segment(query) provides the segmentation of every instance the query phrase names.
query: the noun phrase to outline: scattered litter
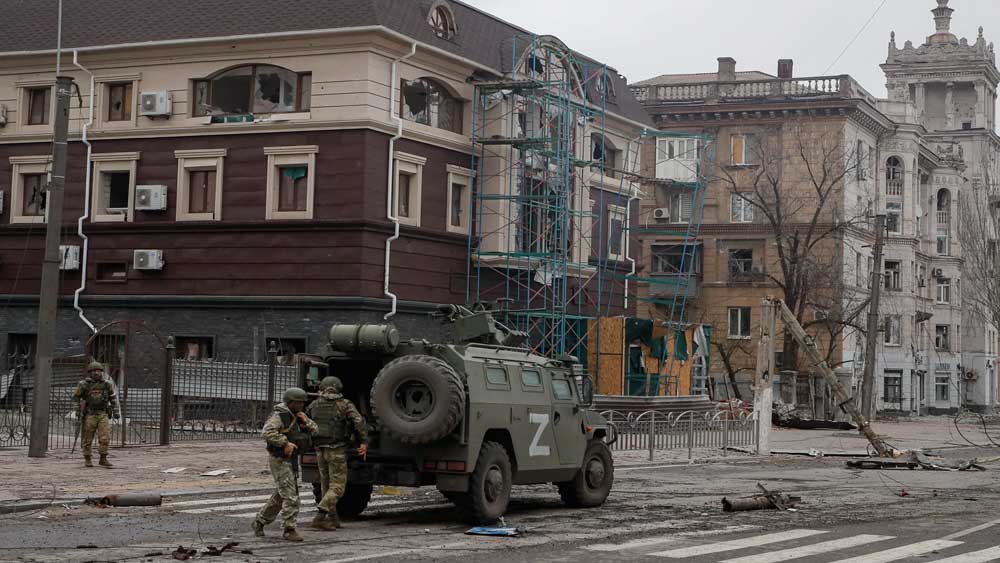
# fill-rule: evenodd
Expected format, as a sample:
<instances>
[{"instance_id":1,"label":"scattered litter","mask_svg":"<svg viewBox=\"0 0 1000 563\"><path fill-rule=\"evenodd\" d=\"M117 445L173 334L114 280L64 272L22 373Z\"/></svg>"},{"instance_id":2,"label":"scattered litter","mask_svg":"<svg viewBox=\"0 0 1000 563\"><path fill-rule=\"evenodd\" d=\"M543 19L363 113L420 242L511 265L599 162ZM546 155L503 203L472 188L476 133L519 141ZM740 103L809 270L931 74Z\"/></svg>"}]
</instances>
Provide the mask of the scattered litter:
<instances>
[{"instance_id":1,"label":"scattered litter","mask_svg":"<svg viewBox=\"0 0 1000 563\"><path fill-rule=\"evenodd\" d=\"M933 460L923 453L918 451L910 451L908 460L871 459L853 460L846 462L848 467L856 469L919 469L939 471L947 471L986 470L976 459L957 461Z\"/></svg>"},{"instance_id":2,"label":"scattered litter","mask_svg":"<svg viewBox=\"0 0 1000 563\"><path fill-rule=\"evenodd\" d=\"M520 529L513 527L475 527L466 531L465 534L470 535L499 536L508 537L512 537L520 535Z\"/></svg>"},{"instance_id":3,"label":"scattered litter","mask_svg":"<svg viewBox=\"0 0 1000 563\"><path fill-rule=\"evenodd\" d=\"M898 496L902 497L906 497L910 495L909 494L908 492L905 488L901 488L900 493L899 491Z\"/></svg>"},{"instance_id":4,"label":"scattered litter","mask_svg":"<svg viewBox=\"0 0 1000 563\"><path fill-rule=\"evenodd\" d=\"M185 561L197 555L197 550L193 549L185 548L183 546L179 546L176 550L172 552L172 557L178 560Z\"/></svg>"},{"instance_id":5,"label":"scattered litter","mask_svg":"<svg viewBox=\"0 0 1000 563\"><path fill-rule=\"evenodd\" d=\"M67 510L75 510L79 508L79 507L75 505L63 504L62 503L62 507Z\"/></svg>"},{"instance_id":6,"label":"scattered litter","mask_svg":"<svg viewBox=\"0 0 1000 563\"><path fill-rule=\"evenodd\" d=\"M821 451L817 449L810 449L807 455L811 456L812 457L824 457L824 453Z\"/></svg>"},{"instance_id":7,"label":"scattered litter","mask_svg":"<svg viewBox=\"0 0 1000 563\"><path fill-rule=\"evenodd\" d=\"M748 498L743 498L730 500L724 497L722 500L723 510L727 512L744 511L776 508L785 511L791 511L796 504L801 501L800 497L787 495L777 491L770 491L758 482L757 487L763 492Z\"/></svg>"},{"instance_id":8,"label":"scattered litter","mask_svg":"<svg viewBox=\"0 0 1000 563\"><path fill-rule=\"evenodd\" d=\"M171 474L181 473L187 469L186 467L174 467L162 471L162 473Z\"/></svg>"},{"instance_id":9,"label":"scattered litter","mask_svg":"<svg viewBox=\"0 0 1000 563\"><path fill-rule=\"evenodd\" d=\"M47 512L42 512L34 517L37 519L48 519Z\"/></svg>"},{"instance_id":10,"label":"scattered litter","mask_svg":"<svg viewBox=\"0 0 1000 563\"><path fill-rule=\"evenodd\" d=\"M233 469L218 469L201 473L200 476L219 476L224 475L231 472Z\"/></svg>"},{"instance_id":11,"label":"scattered litter","mask_svg":"<svg viewBox=\"0 0 1000 563\"><path fill-rule=\"evenodd\" d=\"M239 545L238 542L231 542L226 544L221 548L217 548L213 546L209 545L202 553L203 555L216 556L220 556L225 552Z\"/></svg>"},{"instance_id":12,"label":"scattered litter","mask_svg":"<svg viewBox=\"0 0 1000 563\"><path fill-rule=\"evenodd\" d=\"M99 547L95 544L82 544L75 547L78 549L96 549Z\"/></svg>"}]
</instances>

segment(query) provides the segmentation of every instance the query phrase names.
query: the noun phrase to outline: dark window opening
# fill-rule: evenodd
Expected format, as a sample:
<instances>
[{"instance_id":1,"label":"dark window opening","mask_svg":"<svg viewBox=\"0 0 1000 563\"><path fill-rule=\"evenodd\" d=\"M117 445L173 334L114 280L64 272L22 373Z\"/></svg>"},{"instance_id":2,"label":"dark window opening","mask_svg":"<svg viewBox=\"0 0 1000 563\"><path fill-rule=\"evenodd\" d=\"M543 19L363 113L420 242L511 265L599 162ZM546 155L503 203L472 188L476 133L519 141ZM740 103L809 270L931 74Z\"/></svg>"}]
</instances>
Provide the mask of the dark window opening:
<instances>
[{"instance_id":1,"label":"dark window opening","mask_svg":"<svg viewBox=\"0 0 1000 563\"><path fill-rule=\"evenodd\" d=\"M174 357L178 359L193 360L204 360L214 358L214 337L187 336L175 336L175 352Z\"/></svg>"},{"instance_id":2,"label":"dark window opening","mask_svg":"<svg viewBox=\"0 0 1000 563\"><path fill-rule=\"evenodd\" d=\"M883 401L889 403L902 403L902 371L885 371L883 381Z\"/></svg>"},{"instance_id":3,"label":"dark window opening","mask_svg":"<svg viewBox=\"0 0 1000 563\"><path fill-rule=\"evenodd\" d=\"M46 87L42 88L32 88L27 90L28 104L28 114L27 125L44 125L49 123L49 114L51 98L51 87Z\"/></svg>"},{"instance_id":4,"label":"dark window opening","mask_svg":"<svg viewBox=\"0 0 1000 563\"><path fill-rule=\"evenodd\" d=\"M124 213L129 208L129 197L131 182L130 172L124 171L118 172L106 172L102 174L102 182L101 205L103 213Z\"/></svg>"},{"instance_id":5,"label":"dark window opening","mask_svg":"<svg viewBox=\"0 0 1000 563\"><path fill-rule=\"evenodd\" d=\"M293 365L295 354L301 354L306 353L307 347L307 342L305 338L291 337L283 337L271 338L267 338L269 350L272 343L273 343L277 351L276 363L280 365Z\"/></svg>"},{"instance_id":6,"label":"dark window opening","mask_svg":"<svg viewBox=\"0 0 1000 563\"><path fill-rule=\"evenodd\" d=\"M398 217L407 218L411 218L412 200L412 190L413 174L399 172L398 177L396 196L396 209Z\"/></svg>"},{"instance_id":7,"label":"dark window opening","mask_svg":"<svg viewBox=\"0 0 1000 563\"><path fill-rule=\"evenodd\" d=\"M121 283L127 281L128 264L123 262L117 263L98 262L96 268L96 280L100 282L117 282Z\"/></svg>"},{"instance_id":8,"label":"dark window opening","mask_svg":"<svg viewBox=\"0 0 1000 563\"><path fill-rule=\"evenodd\" d=\"M463 227L466 211L463 207L466 187L465 184L453 183L451 190L451 212L450 223L452 227Z\"/></svg>"},{"instance_id":9,"label":"dark window opening","mask_svg":"<svg viewBox=\"0 0 1000 563\"><path fill-rule=\"evenodd\" d=\"M965 130L971 130L972 128L972 122L970 121L964 121L962 124L962 129Z\"/></svg>"},{"instance_id":10,"label":"dark window opening","mask_svg":"<svg viewBox=\"0 0 1000 563\"><path fill-rule=\"evenodd\" d=\"M700 252L693 246L681 245L655 245L651 247L653 273L657 274L678 275L689 273L701 274L700 259Z\"/></svg>"},{"instance_id":11,"label":"dark window opening","mask_svg":"<svg viewBox=\"0 0 1000 563\"><path fill-rule=\"evenodd\" d=\"M132 112L132 83L108 84L108 107L107 109L108 121L126 121L131 120Z\"/></svg>"},{"instance_id":12,"label":"dark window opening","mask_svg":"<svg viewBox=\"0 0 1000 563\"><path fill-rule=\"evenodd\" d=\"M44 216L46 207L47 195L46 174L24 174L22 177L22 203L21 216Z\"/></svg>"},{"instance_id":13,"label":"dark window opening","mask_svg":"<svg viewBox=\"0 0 1000 563\"><path fill-rule=\"evenodd\" d=\"M603 136L596 134L591 136L592 146L592 156L593 166L602 169L604 174L611 178L616 178L619 166L620 152Z\"/></svg>"},{"instance_id":14,"label":"dark window opening","mask_svg":"<svg viewBox=\"0 0 1000 563\"><path fill-rule=\"evenodd\" d=\"M190 213L214 213L215 205L216 175L216 170L195 170L189 172L189 184L188 209Z\"/></svg>"},{"instance_id":15,"label":"dark window opening","mask_svg":"<svg viewBox=\"0 0 1000 563\"><path fill-rule=\"evenodd\" d=\"M731 249L729 252L729 269L731 281L753 281L755 272L753 266L753 249Z\"/></svg>"},{"instance_id":16,"label":"dark window opening","mask_svg":"<svg viewBox=\"0 0 1000 563\"><path fill-rule=\"evenodd\" d=\"M228 70L209 79L195 81L194 86L195 103L194 116L238 114L263 114L302 111L310 109L311 75L307 73L300 74L280 67L268 65L249 65Z\"/></svg>"},{"instance_id":17,"label":"dark window opening","mask_svg":"<svg viewBox=\"0 0 1000 563\"><path fill-rule=\"evenodd\" d=\"M463 105L461 101L451 95L443 86L432 80L423 78L412 81L401 80L400 114L404 119L433 127L458 133L462 133L462 117Z\"/></svg>"},{"instance_id":18,"label":"dark window opening","mask_svg":"<svg viewBox=\"0 0 1000 563\"><path fill-rule=\"evenodd\" d=\"M428 22L434 31L435 35L439 38L449 40L453 39L456 34L456 28L452 14L447 7L441 6L437 6L431 12L428 18Z\"/></svg>"}]
</instances>

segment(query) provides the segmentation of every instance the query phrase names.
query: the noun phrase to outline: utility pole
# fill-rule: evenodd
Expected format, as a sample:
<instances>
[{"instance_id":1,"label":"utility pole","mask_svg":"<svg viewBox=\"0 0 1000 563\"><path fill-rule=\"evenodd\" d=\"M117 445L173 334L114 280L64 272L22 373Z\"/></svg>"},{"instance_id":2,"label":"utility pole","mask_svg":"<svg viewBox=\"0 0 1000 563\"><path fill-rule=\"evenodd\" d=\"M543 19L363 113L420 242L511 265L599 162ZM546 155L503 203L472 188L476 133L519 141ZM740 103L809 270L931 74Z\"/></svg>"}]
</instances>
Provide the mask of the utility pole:
<instances>
[{"instance_id":1,"label":"utility pole","mask_svg":"<svg viewBox=\"0 0 1000 563\"><path fill-rule=\"evenodd\" d=\"M773 389L772 385L775 365L774 359L775 353L775 305L769 298L765 298L762 303L761 326L758 346L757 365L754 382L754 411L757 415L757 455L770 455L769 436L771 425L773 398Z\"/></svg>"},{"instance_id":2,"label":"utility pole","mask_svg":"<svg viewBox=\"0 0 1000 563\"><path fill-rule=\"evenodd\" d=\"M37 352L35 366L35 381L30 432L29 457L45 457L48 441L52 367L59 291L61 255L60 250L65 180L67 161L67 144L72 77L57 76L55 85L56 105L52 151L52 164L46 202L46 235L39 303L37 334Z\"/></svg>"},{"instance_id":3,"label":"utility pole","mask_svg":"<svg viewBox=\"0 0 1000 563\"><path fill-rule=\"evenodd\" d=\"M875 219L875 240L873 254L873 268L870 281L870 297L869 310L867 318L867 330L861 395L862 399L861 411L863 416L868 423L872 420L874 375L880 321L879 312L879 304L882 285L882 257L885 229L885 214L876 214Z\"/></svg>"}]
</instances>

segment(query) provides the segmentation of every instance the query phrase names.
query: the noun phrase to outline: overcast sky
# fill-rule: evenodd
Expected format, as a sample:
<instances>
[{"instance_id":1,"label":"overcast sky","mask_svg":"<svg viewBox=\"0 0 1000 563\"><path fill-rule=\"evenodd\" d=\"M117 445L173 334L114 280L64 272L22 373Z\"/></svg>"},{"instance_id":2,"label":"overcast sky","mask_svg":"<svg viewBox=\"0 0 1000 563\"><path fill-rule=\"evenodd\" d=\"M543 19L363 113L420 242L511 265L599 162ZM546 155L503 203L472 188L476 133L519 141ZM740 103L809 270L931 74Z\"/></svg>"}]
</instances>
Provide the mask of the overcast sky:
<instances>
[{"instance_id":1,"label":"overcast sky","mask_svg":"<svg viewBox=\"0 0 1000 563\"><path fill-rule=\"evenodd\" d=\"M937 0L467 0L464 1L534 33L555 35L575 50L615 67L632 82L667 73L715 72L718 57L731 56L737 60L737 70L758 70L775 74L779 57L795 59L795 76L814 76L826 74L850 74L874 95L885 97L884 77L878 65L885 61L890 31L895 31L898 48L908 39L918 46L935 30L931 11ZM980 25L987 41L995 41L1000 49L1000 0L951 0L950 7L954 9L951 32L974 43ZM880 10L839 60L838 56L884 1Z\"/></svg>"}]
</instances>

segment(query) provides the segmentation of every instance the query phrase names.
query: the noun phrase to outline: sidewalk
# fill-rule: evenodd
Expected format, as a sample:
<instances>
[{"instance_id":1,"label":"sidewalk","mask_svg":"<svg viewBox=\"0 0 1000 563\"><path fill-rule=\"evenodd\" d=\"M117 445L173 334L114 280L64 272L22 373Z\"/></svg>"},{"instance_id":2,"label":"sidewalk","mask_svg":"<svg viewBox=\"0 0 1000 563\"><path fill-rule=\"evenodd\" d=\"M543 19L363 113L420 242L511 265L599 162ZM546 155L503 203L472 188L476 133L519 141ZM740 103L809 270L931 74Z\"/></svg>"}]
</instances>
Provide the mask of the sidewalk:
<instances>
[{"instance_id":1,"label":"sidewalk","mask_svg":"<svg viewBox=\"0 0 1000 563\"><path fill-rule=\"evenodd\" d=\"M993 446L990 437L1000 444L1000 426L987 426L988 436L980 423L961 422L956 430L952 416L916 417L898 422L876 422L871 425L876 433L892 446L900 450L917 449L932 450L959 447L972 447L969 441L982 446ZM858 431L828 430L803 430L772 427L770 442L771 450L805 450L816 449L824 452L839 451L865 451L869 443Z\"/></svg>"}]
</instances>

